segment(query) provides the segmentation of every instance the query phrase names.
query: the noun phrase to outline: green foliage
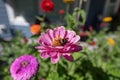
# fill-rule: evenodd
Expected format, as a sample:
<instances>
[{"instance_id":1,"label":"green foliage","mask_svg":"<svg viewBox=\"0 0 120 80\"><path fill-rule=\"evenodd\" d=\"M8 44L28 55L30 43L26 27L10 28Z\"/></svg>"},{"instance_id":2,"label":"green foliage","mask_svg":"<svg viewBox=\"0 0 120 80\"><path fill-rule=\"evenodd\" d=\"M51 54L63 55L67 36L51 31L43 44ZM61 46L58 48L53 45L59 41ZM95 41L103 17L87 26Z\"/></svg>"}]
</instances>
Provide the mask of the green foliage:
<instances>
[{"instance_id":1,"label":"green foliage","mask_svg":"<svg viewBox=\"0 0 120 80\"><path fill-rule=\"evenodd\" d=\"M37 75L31 79L33 80L37 80L41 78L45 78L47 80L120 80L120 59L120 41L118 38L120 37L118 33L119 31L114 32L114 34L117 38L115 39L116 43L116 45L114 46L108 45L105 33L101 35L101 31L99 34L93 34L94 36L95 37L91 36L90 41L92 37L97 39L97 49L92 50L92 51L87 48L89 47L83 47L83 51L74 53L73 56L75 60L74 62L69 62L64 59L64 58L59 61L56 65L52 64L49 59L41 59L39 54L35 48L33 48L37 45L35 41L33 41L30 43L25 43L21 42L21 39L24 37L20 34L22 33L18 33L16 37L10 42L6 43L2 43L2 44L4 48L4 55L0 57L1 66L0 71L1 71L0 74L2 80L12 80L9 70L11 64L14 60L16 58L24 54L31 54L35 56L39 59L40 64L40 68ZM107 35L112 35L113 33L110 34Z\"/></svg>"},{"instance_id":2,"label":"green foliage","mask_svg":"<svg viewBox=\"0 0 120 80\"><path fill-rule=\"evenodd\" d=\"M67 28L75 31L78 32L79 30L78 26L84 25L86 19L86 15L84 10L81 9L81 11L79 8L75 8L72 14L67 13L67 15L65 17L66 23L67 21L67 27L66 25ZM80 18L83 20L79 21L79 19ZM78 16L79 15L81 16ZM78 19L77 20L77 18L78 18Z\"/></svg>"}]
</instances>

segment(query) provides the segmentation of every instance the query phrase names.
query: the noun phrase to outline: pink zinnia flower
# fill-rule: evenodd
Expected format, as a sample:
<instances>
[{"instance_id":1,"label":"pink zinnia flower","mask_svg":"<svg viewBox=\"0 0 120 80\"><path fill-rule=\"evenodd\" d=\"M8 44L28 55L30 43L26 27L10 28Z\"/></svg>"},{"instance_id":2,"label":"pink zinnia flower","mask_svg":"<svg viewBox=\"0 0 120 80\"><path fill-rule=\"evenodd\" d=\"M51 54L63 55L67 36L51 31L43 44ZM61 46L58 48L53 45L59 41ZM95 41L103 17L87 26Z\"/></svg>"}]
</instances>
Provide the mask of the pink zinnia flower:
<instances>
[{"instance_id":1,"label":"pink zinnia flower","mask_svg":"<svg viewBox=\"0 0 120 80\"><path fill-rule=\"evenodd\" d=\"M107 26L108 25L104 22L102 22L101 24L100 22L100 27L103 28Z\"/></svg>"},{"instance_id":2,"label":"pink zinnia flower","mask_svg":"<svg viewBox=\"0 0 120 80\"><path fill-rule=\"evenodd\" d=\"M39 37L39 42L40 46L35 47L40 50L38 51L41 53L41 57L44 58L51 58L51 62L53 63L57 63L59 60L61 56L62 56L68 60L71 61L73 61L73 57L72 57L71 53L76 52L82 50L82 47L78 45L78 41L80 40L80 37L77 35L76 34L74 31L69 30L65 30L64 26L60 26L62 27L55 28L54 30L49 29L48 28L47 33L45 33L41 34L40 39Z\"/></svg>"},{"instance_id":3,"label":"pink zinnia flower","mask_svg":"<svg viewBox=\"0 0 120 80\"><path fill-rule=\"evenodd\" d=\"M34 56L30 55L24 55L22 56L21 56L14 61L11 66L10 69L11 76L12 76L14 80L30 80L30 78L34 76L37 72L39 68L39 62L38 61Z\"/></svg>"}]
</instances>

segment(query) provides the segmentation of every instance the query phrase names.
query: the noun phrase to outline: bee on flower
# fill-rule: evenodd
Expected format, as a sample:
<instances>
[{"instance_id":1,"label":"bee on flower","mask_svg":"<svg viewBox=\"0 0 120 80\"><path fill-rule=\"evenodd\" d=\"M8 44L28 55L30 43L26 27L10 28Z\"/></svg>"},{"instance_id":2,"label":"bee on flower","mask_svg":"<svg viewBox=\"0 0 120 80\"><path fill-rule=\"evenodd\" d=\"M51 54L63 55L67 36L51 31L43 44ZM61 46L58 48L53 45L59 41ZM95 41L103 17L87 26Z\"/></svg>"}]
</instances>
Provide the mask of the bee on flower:
<instances>
[{"instance_id":1,"label":"bee on flower","mask_svg":"<svg viewBox=\"0 0 120 80\"><path fill-rule=\"evenodd\" d=\"M58 62L61 56L62 57L63 57L69 61L74 61L72 54L73 52L77 52L82 50L82 48L78 43L80 39L80 36L75 34L77 33L73 32L75 31L67 30L65 29L64 26L59 26L61 27L58 27L52 30L53 29L49 29L45 32L47 33L42 33L38 40L38 43L41 45L36 47L40 53L42 58L51 58L51 62L54 64Z\"/></svg>"}]
</instances>

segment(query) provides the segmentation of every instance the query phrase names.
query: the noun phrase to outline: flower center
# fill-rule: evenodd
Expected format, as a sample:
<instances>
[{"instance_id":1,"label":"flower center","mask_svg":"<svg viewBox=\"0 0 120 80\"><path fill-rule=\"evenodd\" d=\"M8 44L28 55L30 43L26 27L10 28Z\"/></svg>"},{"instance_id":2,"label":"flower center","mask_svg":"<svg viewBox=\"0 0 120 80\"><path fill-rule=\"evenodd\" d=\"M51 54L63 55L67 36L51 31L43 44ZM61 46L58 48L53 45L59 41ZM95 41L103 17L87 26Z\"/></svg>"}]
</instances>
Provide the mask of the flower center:
<instances>
[{"instance_id":1,"label":"flower center","mask_svg":"<svg viewBox=\"0 0 120 80\"><path fill-rule=\"evenodd\" d=\"M69 41L67 39L59 37L56 37L53 41L53 46L63 46Z\"/></svg>"},{"instance_id":2,"label":"flower center","mask_svg":"<svg viewBox=\"0 0 120 80\"><path fill-rule=\"evenodd\" d=\"M49 2L47 2L46 5L48 8L50 6Z\"/></svg>"},{"instance_id":3,"label":"flower center","mask_svg":"<svg viewBox=\"0 0 120 80\"><path fill-rule=\"evenodd\" d=\"M28 62L26 61L24 61L20 64L22 64L22 67L26 67L28 64Z\"/></svg>"}]
</instances>

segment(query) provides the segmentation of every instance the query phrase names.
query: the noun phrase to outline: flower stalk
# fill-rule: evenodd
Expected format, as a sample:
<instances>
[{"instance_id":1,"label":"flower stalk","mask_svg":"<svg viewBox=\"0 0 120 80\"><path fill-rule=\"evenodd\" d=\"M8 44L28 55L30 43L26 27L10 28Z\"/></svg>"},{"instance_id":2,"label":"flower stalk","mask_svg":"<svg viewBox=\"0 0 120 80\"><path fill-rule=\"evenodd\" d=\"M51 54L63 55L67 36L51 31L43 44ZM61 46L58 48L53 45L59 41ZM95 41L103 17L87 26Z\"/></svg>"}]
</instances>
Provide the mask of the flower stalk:
<instances>
[{"instance_id":1,"label":"flower stalk","mask_svg":"<svg viewBox=\"0 0 120 80\"><path fill-rule=\"evenodd\" d=\"M79 6L78 7L80 11L82 7L83 0L80 0L79 2ZM77 21L79 21L80 14L78 12L77 17Z\"/></svg>"}]
</instances>

